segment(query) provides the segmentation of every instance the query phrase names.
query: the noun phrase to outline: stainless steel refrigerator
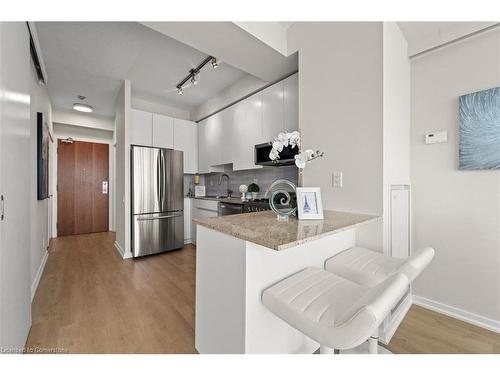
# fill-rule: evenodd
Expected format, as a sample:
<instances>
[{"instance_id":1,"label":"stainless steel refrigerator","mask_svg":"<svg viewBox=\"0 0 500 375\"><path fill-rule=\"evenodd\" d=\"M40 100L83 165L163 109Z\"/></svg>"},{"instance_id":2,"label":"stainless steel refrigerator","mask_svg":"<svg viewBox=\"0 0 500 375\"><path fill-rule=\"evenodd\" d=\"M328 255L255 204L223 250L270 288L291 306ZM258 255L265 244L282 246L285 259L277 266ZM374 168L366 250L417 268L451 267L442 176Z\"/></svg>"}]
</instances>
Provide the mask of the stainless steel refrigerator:
<instances>
[{"instance_id":1,"label":"stainless steel refrigerator","mask_svg":"<svg viewBox=\"0 0 500 375\"><path fill-rule=\"evenodd\" d=\"M183 152L169 149L136 146L132 146L131 152L132 210L132 252L134 257L138 257L177 249L183 247L184 241L183 196Z\"/></svg>"}]
</instances>

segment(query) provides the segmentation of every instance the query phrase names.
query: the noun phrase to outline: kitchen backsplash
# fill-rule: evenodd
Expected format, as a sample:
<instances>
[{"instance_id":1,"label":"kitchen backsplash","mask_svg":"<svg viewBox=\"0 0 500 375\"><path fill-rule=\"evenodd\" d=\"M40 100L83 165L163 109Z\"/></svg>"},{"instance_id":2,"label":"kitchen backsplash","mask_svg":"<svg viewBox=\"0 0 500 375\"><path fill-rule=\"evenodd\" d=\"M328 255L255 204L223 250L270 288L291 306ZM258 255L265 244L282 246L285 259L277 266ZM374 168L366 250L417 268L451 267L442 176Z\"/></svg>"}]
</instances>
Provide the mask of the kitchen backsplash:
<instances>
[{"instance_id":1,"label":"kitchen backsplash","mask_svg":"<svg viewBox=\"0 0 500 375\"><path fill-rule=\"evenodd\" d=\"M230 187L233 192L233 196L239 196L239 186L242 184L248 185L255 182L260 188L259 196L263 196L268 187L277 179L286 179L291 181L295 184L297 184L298 178L298 169L294 166L270 167L265 167L261 169L225 172L230 178ZM227 182L225 178L219 186L219 180L222 173L211 173L209 174L201 175L201 179L200 184L206 186L206 195L212 196L217 195L226 195ZM185 179L185 188L192 181L192 177L188 176Z\"/></svg>"}]
</instances>

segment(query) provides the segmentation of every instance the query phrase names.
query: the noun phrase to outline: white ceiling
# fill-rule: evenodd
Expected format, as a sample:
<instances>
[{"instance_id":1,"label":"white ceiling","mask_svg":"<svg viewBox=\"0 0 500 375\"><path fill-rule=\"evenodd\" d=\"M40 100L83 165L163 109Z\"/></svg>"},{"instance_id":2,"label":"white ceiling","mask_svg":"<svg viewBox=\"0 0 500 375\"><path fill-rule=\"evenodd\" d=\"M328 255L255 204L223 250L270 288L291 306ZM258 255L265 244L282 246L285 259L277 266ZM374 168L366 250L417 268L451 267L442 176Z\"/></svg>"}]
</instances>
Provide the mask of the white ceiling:
<instances>
[{"instance_id":1,"label":"white ceiling","mask_svg":"<svg viewBox=\"0 0 500 375\"><path fill-rule=\"evenodd\" d=\"M234 23L225 21L221 22L143 22L143 24L163 34L176 39L196 49L218 57L236 67L266 82L273 82L297 70L298 66L297 54L285 56L261 40ZM266 28L265 33L273 31Z\"/></svg>"},{"instance_id":2,"label":"white ceiling","mask_svg":"<svg viewBox=\"0 0 500 375\"><path fill-rule=\"evenodd\" d=\"M446 43L463 37L491 26L496 22L397 22L408 43L408 55L411 56Z\"/></svg>"},{"instance_id":3,"label":"white ceiling","mask_svg":"<svg viewBox=\"0 0 500 375\"><path fill-rule=\"evenodd\" d=\"M87 96L85 102L93 106L97 115L114 116L114 103L122 80L129 79L132 83L132 96L188 110L192 110L232 84L248 74L222 61L218 69L213 69L209 63L200 74L198 86L191 88L187 88L182 96L178 95L175 86L188 74L188 70L198 65L208 55L138 23L128 22L37 22L36 27L47 72L47 85L53 106L57 108L71 109L79 94Z\"/></svg>"}]
</instances>

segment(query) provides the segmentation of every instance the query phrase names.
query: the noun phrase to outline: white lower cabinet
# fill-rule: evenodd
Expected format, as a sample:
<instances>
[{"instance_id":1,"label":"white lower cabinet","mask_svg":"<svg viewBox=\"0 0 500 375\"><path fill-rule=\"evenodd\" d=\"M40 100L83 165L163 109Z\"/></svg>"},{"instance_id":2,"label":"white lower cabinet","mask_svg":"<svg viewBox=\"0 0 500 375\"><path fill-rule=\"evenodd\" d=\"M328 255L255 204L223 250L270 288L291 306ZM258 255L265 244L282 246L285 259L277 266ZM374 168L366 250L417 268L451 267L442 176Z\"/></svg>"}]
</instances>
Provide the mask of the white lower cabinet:
<instances>
[{"instance_id":1,"label":"white lower cabinet","mask_svg":"<svg viewBox=\"0 0 500 375\"><path fill-rule=\"evenodd\" d=\"M184 243L192 243L192 207L191 202L192 204L192 199L190 198L184 198Z\"/></svg>"},{"instance_id":2,"label":"white lower cabinet","mask_svg":"<svg viewBox=\"0 0 500 375\"><path fill-rule=\"evenodd\" d=\"M192 219L201 219L213 217L218 217L218 202L216 201L201 199L192 199ZM196 225L192 223L191 235L192 243L196 244Z\"/></svg>"}]
</instances>

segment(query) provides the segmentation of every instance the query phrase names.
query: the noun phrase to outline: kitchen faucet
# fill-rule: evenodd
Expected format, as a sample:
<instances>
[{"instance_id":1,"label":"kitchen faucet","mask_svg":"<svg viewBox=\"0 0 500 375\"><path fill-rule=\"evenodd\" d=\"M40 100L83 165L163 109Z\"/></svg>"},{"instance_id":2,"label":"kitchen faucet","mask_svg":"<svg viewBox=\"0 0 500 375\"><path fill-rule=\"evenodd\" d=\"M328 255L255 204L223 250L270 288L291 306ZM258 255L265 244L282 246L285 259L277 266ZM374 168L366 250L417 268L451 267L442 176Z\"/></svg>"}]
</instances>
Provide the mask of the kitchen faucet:
<instances>
[{"instance_id":1,"label":"kitchen faucet","mask_svg":"<svg viewBox=\"0 0 500 375\"><path fill-rule=\"evenodd\" d=\"M220 176L219 183L217 184L221 185L223 178L226 177L227 179L227 195L230 199L231 197L232 191L230 189L230 178L227 174L224 173Z\"/></svg>"}]
</instances>

